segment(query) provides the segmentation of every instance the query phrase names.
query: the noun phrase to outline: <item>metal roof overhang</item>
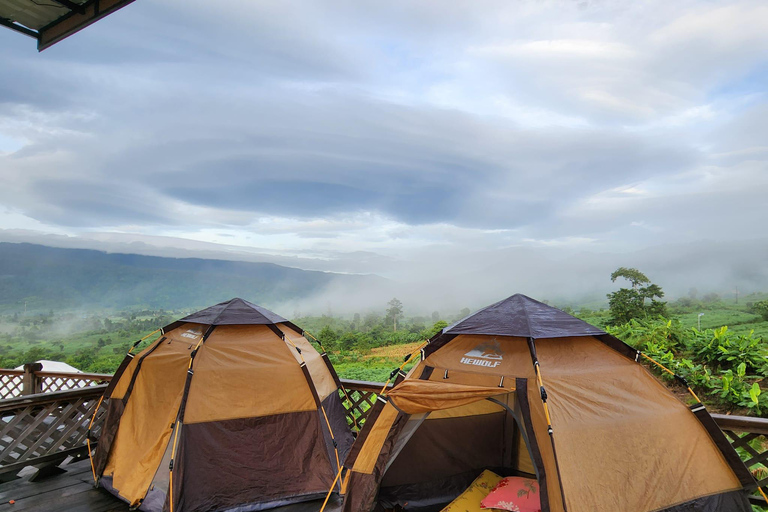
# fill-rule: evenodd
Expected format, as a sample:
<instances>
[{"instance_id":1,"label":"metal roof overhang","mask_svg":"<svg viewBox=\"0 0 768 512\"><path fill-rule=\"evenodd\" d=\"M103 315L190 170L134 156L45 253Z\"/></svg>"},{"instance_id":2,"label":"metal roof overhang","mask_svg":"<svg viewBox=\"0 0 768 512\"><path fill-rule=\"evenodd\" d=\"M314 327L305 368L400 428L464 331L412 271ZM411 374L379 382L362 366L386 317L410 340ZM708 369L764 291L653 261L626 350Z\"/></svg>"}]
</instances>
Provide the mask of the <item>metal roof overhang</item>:
<instances>
[{"instance_id":1,"label":"metal roof overhang","mask_svg":"<svg viewBox=\"0 0 768 512\"><path fill-rule=\"evenodd\" d=\"M134 1L135 0L0 0L0 24L13 30L36 39L39 52L43 50Z\"/></svg>"}]
</instances>

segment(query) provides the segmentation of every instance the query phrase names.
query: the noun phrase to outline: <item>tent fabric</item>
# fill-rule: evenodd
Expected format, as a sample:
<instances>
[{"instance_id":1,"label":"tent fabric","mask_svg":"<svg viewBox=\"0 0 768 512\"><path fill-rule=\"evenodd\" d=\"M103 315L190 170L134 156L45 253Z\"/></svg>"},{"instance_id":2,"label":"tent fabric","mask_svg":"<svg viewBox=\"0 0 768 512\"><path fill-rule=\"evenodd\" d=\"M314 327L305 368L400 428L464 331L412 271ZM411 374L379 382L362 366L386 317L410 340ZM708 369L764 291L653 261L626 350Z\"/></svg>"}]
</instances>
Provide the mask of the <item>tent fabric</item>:
<instances>
[{"instance_id":1,"label":"tent fabric","mask_svg":"<svg viewBox=\"0 0 768 512\"><path fill-rule=\"evenodd\" d=\"M510 389L462 385L424 380L405 380L386 395L395 407L406 414L415 414L445 409L450 409L473 403L489 397L498 395L515 390Z\"/></svg>"},{"instance_id":2,"label":"tent fabric","mask_svg":"<svg viewBox=\"0 0 768 512\"><path fill-rule=\"evenodd\" d=\"M638 352L601 330L525 296L515 295L464 319L431 340L422 354L423 359L388 394L388 403L377 403L344 464L347 469L342 487L344 512L368 512L379 506L400 507L447 503L460 492L460 485L488 468L503 476L519 474L535 475L540 485L543 512L750 512L746 492L755 482L701 404L689 409L634 359ZM540 389L535 370L537 364L544 384ZM429 415L413 424L416 414ZM545 400L550 414L551 428L545 410ZM492 397L507 406L487 401Z\"/></svg>"},{"instance_id":3,"label":"tent fabric","mask_svg":"<svg viewBox=\"0 0 768 512\"><path fill-rule=\"evenodd\" d=\"M305 379L300 366L293 357L288 346L265 325L222 325L213 330L195 359L193 376L186 405L184 423L187 424L264 416L301 411L316 411L317 407L309 386L304 384ZM254 345L259 346L258 350L252 350Z\"/></svg>"},{"instance_id":4,"label":"tent fabric","mask_svg":"<svg viewBox=\"0 0 768 512\"><path fill-rule=\"evenodd\" d=\"M278 326L288 340L286 343L289 347L289 351L294 357L297 363L305 362L320 400L322 401L339 390L339 382L334 378L335 372L328 371L333 368L327 358L317 352L307 339L289 328L285 328L285 324L278 324ZM301 351L300 353L293 347L297 347Z\"/></svg>"},{"instance_id":5,"label":"tent fabric","mask_svg":"<svg viewBox=\"0 0 768 512\"><path fill-rule=\"evenodd\" d=\"M569 509L586 503L594 510L613 510L617 512L655 510L700 496L721 493L741 488L740 482L704 428L685 404L681 403L641 366L625 359L592 337L542 341L536 345L546 384L566 502ZM613 471L605 471L606 460L610 461ZM581 486L585 479L596 483ZM630 485L641 481L645 485Z\"/></svg>"},{"instance_id":6,"label":"tent fabric","mask_svg":"<svg viewBox=\"0 0 768 512\"><path fill-rule=\"evenodd\" d=\"M329 471L318 471L317 467L330 468L336 463L330 460L321 435L307 435L320 432L322 420L316 411L305 411L251 418L237 419L185 425L178 458L185 462L179 475L181 492L173 510L192 512L229 509L241 505L276 502L287 496L301 496L311 499L325 495L336 473Z\"/></svg>"},{"instance_id":7,"label":"tent fabric","mask_svg":"<svg viewBox=\"0 0 768 512\"><path fill-rule=\"evenodd\" d=\"M480 310L444 329L445 334L475 334L532 338L549 338L579 336L592 336L606 334L604 331L566 313L521 294L516 294Z\"/></svg>"},{"instance_id":8,"label":"tent fabric","mask_svg":"<svg viewBox=\"0 0 768 512\"><path fill-rule=\"evenodd\" d=\"M121 418L104 474L111 477L113 487L118 490L119 496L132 505L137 505L144 497L164 454L171 436L171 428L181 401L183 386L186 379L190 350L188 342L168 338L143 360L141 370L138 374L131 394Z\"/></svg>"},{"instance_id":9,"label":"tent fabric","mask_svg":"<svg viewBox=\"0 0 768 512\"><path fill-rule=\"evenodd\" d=\"M284 323L288 322L286 319L266 309L239 298L235 298L228 301L223 302L189 315L179 320L180 322L196 323L206 325L262 325Z\"/></svg>"},{"instance_id":10,"label":"tent fabric","mask_svg":"<svg viewBox=\"0 0 768 512\"><path fill-rule=\"evenodd\" d=\"M199 512L217 510L260 510L313 499L325 495L352 442L332 365L298 334L302 331L274 313L239 299L234 299L177 321L164 329L162 336L139 354L127 357L108 392L107 416L93 462L101 485L141 511L158 512L169 509L171 496L176 512Z\"/></svg>"}]
</instances>

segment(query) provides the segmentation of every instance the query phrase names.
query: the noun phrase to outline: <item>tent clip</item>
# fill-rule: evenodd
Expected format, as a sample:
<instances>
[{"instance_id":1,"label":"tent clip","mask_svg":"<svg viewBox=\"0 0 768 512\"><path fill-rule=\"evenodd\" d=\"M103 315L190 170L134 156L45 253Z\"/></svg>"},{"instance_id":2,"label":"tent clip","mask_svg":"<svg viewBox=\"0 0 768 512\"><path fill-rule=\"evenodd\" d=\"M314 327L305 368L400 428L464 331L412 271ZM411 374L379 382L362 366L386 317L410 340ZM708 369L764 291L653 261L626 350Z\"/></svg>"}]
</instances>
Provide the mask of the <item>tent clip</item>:
<instances>
[{"instance_id":1,"label":"tent clip","mask_svg":"<svg viewBox=\"0 0 768 512\"><path fill-rule=\"evenodd\" d=\"M504 378L504 377L502 374L498 387L503 388Z\"/></svg>"},{"instance_id":2,"label":"tent clip","mask_svg":"<svg viewBox=\"0 0 768 512\"><path fill-rule=\"evenodd\" d=\"M444 373L443 379L448 379L448 370L446 369Z\"/></svg>"},{"instance_id":3,"label":"tent clip","mask_svg":"<svg viewBox=\"0 0 768 512\"><path fill-rule=\"evenodd\" d=\"M170 471L173 471L174 465L174 460L172 459L170 459L169 468Z\"/></svg>"},{"instance_id":4,"label":"tent clip","mask_svg":"<svg viewBox=\"0 0 768 512\"><path fill-rule=\"evenodd\" d=\"M540 391L542 402L546 403L547 401L547 393L543 385L540 387Z\"/></svg>"},{"instance_id":5,"label":"tent clip","mask_svg":"<svg viewBox=\"0 0 768 512\"><path fill-rule=\"evenodd\" d=\"M674 374L674 379L678 381L683 387L688 388L690 387L688 382L685 377L682 376L678 374Z\"/></svg>"},{"instance_id":6,"label":"tent clip","mask_svg":"<svg viewBox=\"0 0 768 512\"><path fill-rule=\"evenodd\" d=\"M399 373L400 369L399 368L395 368L397 369L392 370L389 376L390 381L392 379Z\"/></svg>"}]
</instances>

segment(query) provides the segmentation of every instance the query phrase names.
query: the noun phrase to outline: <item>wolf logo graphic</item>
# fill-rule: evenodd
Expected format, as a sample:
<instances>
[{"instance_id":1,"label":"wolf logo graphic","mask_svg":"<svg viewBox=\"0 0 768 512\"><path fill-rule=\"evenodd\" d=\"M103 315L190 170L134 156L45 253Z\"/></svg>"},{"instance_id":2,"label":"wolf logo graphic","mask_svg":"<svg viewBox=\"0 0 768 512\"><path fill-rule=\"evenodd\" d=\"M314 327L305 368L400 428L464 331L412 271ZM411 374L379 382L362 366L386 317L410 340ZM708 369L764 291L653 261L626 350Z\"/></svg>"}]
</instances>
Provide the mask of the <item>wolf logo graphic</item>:
<instances>
[{"instance_id":1,"label":"wolf logo graphic","mask_svg":"<svg viewBox=\"0 0 768 512\"><path fill-rule=\"evenodd\" d=\"M460 363L465 364L488 367L493 368L498 366L503 358L501 348L496 338L489 342L478 345L468 352L461 358Z\"/></svg>"}]
</instances>

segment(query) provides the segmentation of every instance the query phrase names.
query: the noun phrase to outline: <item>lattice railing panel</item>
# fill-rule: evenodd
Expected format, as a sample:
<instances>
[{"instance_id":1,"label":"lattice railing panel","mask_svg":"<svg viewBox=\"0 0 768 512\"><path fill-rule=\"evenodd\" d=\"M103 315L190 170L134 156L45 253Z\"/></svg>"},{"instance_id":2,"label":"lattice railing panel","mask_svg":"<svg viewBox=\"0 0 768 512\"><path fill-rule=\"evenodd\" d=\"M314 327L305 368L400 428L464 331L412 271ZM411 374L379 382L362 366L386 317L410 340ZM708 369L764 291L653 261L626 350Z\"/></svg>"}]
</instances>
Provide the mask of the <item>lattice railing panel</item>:
<instances>
[{"instance_id":1,"label":"lattice railing panel","mask_svg":"<svg viewBox=\"0 0 768 512\"><path fill-rule=\"evenodd\" d=\"M18 370L0 369L0 401L20 396L67 390L80 389L91 386L103 385L111 380L112 375L106 374L71 373L42 371L41 363L32 363L25 365L25 370Z\"/></svg>"},{"instance_id":2,"label":"lattice railing panel","mask_svg":"<svg viewBox=\"0 0 768 512\"><path fill-rule=\"evenodd\" d=\"M106 386L94 386L86 389L40 394L6 400L0 407L0 473L15 472L29 465L37 465L41 462L59 463L70 455L86 455L86 440L88 432L88 426L98 405L101 396ZM94 438L98 438L106 413L106 407L100 407L96 414L92 432Z\"/></svg>"},{"instance_id":3,"label":"lattice railing panel","mask_svg":"<svg viewBox=\"0 0 768 512\"><path fill-rule=\"evenodd\" d=\"M762 418L712 414L713 418L721 429L730 443L734 447L748 469L764 492L768 493L768 419ZM757 494L749 498L751 502L762 507L766 506L765 500Z\"/></svg>"},{"instance_id":4,"label":"lattice railing panel","mask_svg":"<svg viewBox=\"0 0 768 512\"><path fill-rule=\"evenodd\" d=\"M20 396L22 393L24 382L24 370L3 370L0 374L0 399L5 399Z\"/></svg>"},{"instance_id":5,"label":"lattice railing panel","mask_svg":"<svg viewBox=\"0 0 768 512\"><path fill-rule=\"evenodd\" d=\"M49 392L65 390L80 389L90 386L94 386L108 383L108 379L98 379L91 376L82 377L77 374L70 376L58 375L47 375L43 372L38 372L38 376L41 382L41 392Z\"/></svg>"},{"instance_id":6,"label":"lattice railing panel","mask_svg":"<svg viewBox=\"0 0 768 512\"><path fill-rule=\"evenodd\" d=\"M347 423L355 430L359 430L364 423L370 409L377 399L377 394L385 384L359 381L341 380L347 392L348 398L340 390L342 401L346 410Z\"/></svg>"},{"instance_id":7,"label":"lattice railing panel","mask_svg":"<svg viewBox=\"0 0 768 512\"><path fill-rule=\"evenodd\" d=\"M735 448L761 488L768 494L768 440L764 435L755 433L739 433L728 430L723 430L731 444Z\"/></svg>"}]
</instances>

